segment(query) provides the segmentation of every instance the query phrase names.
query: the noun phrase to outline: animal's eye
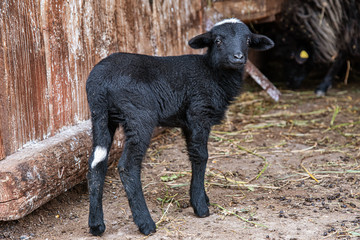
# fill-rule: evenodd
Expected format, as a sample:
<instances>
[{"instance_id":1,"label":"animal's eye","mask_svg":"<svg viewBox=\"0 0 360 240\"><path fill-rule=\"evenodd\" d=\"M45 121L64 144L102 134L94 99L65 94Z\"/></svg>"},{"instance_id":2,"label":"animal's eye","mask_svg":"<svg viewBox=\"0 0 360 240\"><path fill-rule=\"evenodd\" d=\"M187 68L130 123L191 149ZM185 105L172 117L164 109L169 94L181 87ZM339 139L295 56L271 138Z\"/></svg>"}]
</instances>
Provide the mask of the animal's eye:
<instances>
[{"instance_id":1,"label":"animal's eye","mask_svg":"<svg viewBox=\"0 0 360 240\"><path fill-rule=\"evenodd\" d=\"M215 39L215 43L219 46L222 44L222 40L220 38L216 38L218 39Z\"/></svg>"}]
</instances>

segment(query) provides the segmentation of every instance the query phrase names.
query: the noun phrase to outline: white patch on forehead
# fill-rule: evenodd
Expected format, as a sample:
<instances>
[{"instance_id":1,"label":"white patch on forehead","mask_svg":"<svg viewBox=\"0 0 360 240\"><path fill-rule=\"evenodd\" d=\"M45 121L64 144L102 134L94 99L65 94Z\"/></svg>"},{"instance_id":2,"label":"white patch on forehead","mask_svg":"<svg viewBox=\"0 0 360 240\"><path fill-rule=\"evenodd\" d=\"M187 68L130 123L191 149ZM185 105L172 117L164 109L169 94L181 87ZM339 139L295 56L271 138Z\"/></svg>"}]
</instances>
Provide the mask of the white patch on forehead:
<instances>
[{"instance_id":1,"label":"white patch on forehead","mask_svg":"<svg viewBox=\"0 0 360 240\"><path fill-rule=\"evenodd\" d=\"M98 163L104 161L106 157L107 153L107 149L105 147L97 146L95 149L94 154L94 158L92 163L91 164L91 168L94 169Z\"/></svg>"},{"instance_id":2,"label":"white patch on forehead","mask_svg":"<svg viewBox=\"0 0 360 240\"><path fill-rule=\"evenodd\" d=\"M234 23L232 24L239 23L243 23L242 21L236 18L232 18L228 19L225 19L215 24L214 27L217 26L228 23Z\"/></svg>"}]
</instances>

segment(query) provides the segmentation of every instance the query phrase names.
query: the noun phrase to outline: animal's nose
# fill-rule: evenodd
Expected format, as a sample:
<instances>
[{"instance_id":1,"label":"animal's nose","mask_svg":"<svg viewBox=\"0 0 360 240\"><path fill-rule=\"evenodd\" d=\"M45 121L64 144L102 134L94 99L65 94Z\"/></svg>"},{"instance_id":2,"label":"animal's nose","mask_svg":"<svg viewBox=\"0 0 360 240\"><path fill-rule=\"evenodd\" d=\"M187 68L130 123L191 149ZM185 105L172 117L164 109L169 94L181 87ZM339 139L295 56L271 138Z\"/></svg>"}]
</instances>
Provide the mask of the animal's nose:
<instances>
[{"instance_id":1,"label":"animal's nose","mask_svg":"<svg viewBox=\"0 0 360 240\"><path fill-rule=\"evenodd\" d=\"M232 62L234 63L238 63L236 64L241 63L241 64L245 63L245 59L243 54L241 53L237 53L233 55L233 59Z\"/></svg>"},{"instance_id":2,"label":"animal's nose","mask_svg":"<svg viewBox=\"0 0 360 240\"><path fill-rule=\"evenodd\" d=\"M237 59L243 59L244 58L243 54L239 53L235 54L234 53L234 58Z\"/></svg>"}]
</instances>

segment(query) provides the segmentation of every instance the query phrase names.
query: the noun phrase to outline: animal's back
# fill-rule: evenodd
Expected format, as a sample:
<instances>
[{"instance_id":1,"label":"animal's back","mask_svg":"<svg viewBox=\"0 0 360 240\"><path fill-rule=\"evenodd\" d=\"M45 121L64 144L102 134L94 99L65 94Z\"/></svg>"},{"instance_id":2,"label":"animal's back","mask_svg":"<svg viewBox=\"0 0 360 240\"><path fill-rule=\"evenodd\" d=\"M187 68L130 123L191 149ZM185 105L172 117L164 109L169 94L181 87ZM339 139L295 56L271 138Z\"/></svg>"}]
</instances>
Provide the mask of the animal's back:
<instances>
[{"instance_id":1,"label":"animal's back","mask_svg":"<svg viewBox=\"0 0 360 240\"><path fill-rule=\"evenodd\" d=\"M199 59L203 59L203 55L188 55L176 56L160 57L138 54L118 52L110 55L102 60L94 67L89 76L88 82L91 82L100 76L104 79L113 80L118 77L129 77L138 83L141 82L147 83L161 79L162 80L167 80L173 84L179 83L183 84L186 79L192 78L191 76L203 70L199 67L204 67L204 61L199 61Z\"/></svg>"},{"instance_id":2,"label":"animal's back","mask_svg":"<svg viewBox=\"0 0 360 240\"><path fill-rule=\"evenodd\" d=\"M199 61L200 55L190 55L163 57L157 57L139 54L123 53L114 53L98 63L91 72L87 81L87 88L88 98L101 98L109 111L110 118L117 122L121 123L134 112L142 112L143 115L151 119L159 125L168 125L178 126L183 124L182 119L179 119L180 113L187 103L186 100L192 98L186 94L189 92L194 92L194 88L198 89L203 92L208 85L204 82L210 81L210 76L199 78L200 72L204 70L204 61ZM89 101L91 109L91 102L100 102L98 101ZM176 119L172 116L178 116Z\"/></svg>"}]
</instances>

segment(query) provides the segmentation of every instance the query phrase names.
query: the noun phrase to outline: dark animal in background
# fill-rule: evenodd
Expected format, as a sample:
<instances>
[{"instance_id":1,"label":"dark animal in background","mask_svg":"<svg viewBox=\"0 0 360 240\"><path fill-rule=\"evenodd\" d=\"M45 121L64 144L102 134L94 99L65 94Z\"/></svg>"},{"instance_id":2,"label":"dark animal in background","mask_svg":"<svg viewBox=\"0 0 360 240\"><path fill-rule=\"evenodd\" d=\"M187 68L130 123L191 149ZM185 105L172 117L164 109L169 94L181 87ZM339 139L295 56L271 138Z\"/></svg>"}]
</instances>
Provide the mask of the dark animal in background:
<instances>
[{"instance_id":1,"label":"dark animal in background","mask_svg":"<svg viewBox=\"0 0 360 240\"><path fill-rule=\"evenodd\" d=\"M266 50L274 46L272 40L264 36L251 33L247 26L238 19L228 19L218 23L209 31L193 38L189 41L189 45L194 49L208 48L205 55L189 55L166 57L158 57L135 54L121 53L115 53L104 59L95 66L88 77L86 88L91 115L93 138L93 150L89 160L88 182L90 195L89 227L92 235L101 235L105 230L102 205L102 196L105 176L107 169L108 154L112 143L114 132L120 124L123 128L126 138L123 153L118 164L118 170L128 198L134 221L142 233L147 235L156 231L156 227L145 202L140 179L141 164L149 144L153 129L157 126L180 127L185 137L189 158L191 162L192 172L190 191L190 201L195 213L199 217L205 217L209 215L209 200L204 188L204 176L208 157L207 144L210 131L212 126L220 123L229 104L240 91L245 64L247 60L249 47L259 50Z\"/></svg>"},{"instance_id":2,"label":"dark animal in background","mask_svg":"<svg viewBox=\"0 0 360 240\"><path fill-rule=\"evenodd\" d=\"M278 63L281 69L283 70L281 76L286 82L288 87L292 89L297 89L301 87L301 84L308 74L313 68L313 59L312 48L310 44L307 44L307 40L296 37L292 34L279 27L273 23L262 25L256 28L262 29L260 31L273 39L275 43L275 47L265 55L267 55L270 57L270 61L274 61ZM276 78L280 77L278 73L274 73L278 75L272 77ZM271 72L267 74L275 74ZM273 72L273 69L269 70Z\"/></svg>"},{"instance_id":3,"label":"dark animal in background","mask_svg":"<svg viewBox=\"0 0 360 240\"><path fill-rule=\"evenodd\" d=\"M293 0L287 2L284 8L284 13L280 20L279 24L282 28L284 33L282 40L279 45L283 44L286 46L293 45L292 51L288 53L288 57L285 75L289 82L290 87L296 88L299 87L306 76L313 68L317 68L321 64L329 65L329 69L321 84L317 87L315 91L317 95L324 95L332 84L333 79L339 72L345 64L347 60L360 57L360 2L357 0ZM305 58L300 57L301 52Z\"/></svg>"}]
</instances>

